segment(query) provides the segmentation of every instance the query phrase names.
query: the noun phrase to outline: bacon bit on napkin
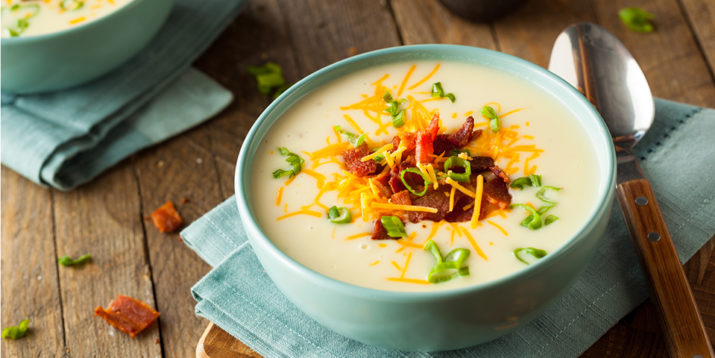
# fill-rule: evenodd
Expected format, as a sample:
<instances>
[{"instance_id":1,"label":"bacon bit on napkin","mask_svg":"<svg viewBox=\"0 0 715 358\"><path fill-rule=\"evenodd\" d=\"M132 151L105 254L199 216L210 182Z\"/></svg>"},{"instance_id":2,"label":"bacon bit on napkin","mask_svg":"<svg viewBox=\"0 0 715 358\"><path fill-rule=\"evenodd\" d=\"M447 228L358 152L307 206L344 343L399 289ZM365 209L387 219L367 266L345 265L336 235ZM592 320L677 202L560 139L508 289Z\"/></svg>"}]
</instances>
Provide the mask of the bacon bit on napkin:
<instances>
[{"instance_id":1,"label":"bacon bit on napkin","mask_svg":"<svg viewBox=\"0 0 715 358\"><path fill-rule=\"evenodd\" d=\"M100 306L95 308L95 316L99 316L111 325L121 331L128 334L132 338L149 326L158 318L159 312L154 310L146 304L140 301L130 297L122 295L118 295L114 300L110 302L109 306L105 309Z\"/></svg>"},{"instance_id":2,"label":"bacon bit on napkin","mask_svg":"<svg viewBox=\"0 0 715 358\"><path fill-rule=\"evenodd\" d=\"M152 221L159 231L167 233L172 232L176 230L182 225L183 221L182 219L176 210L172 201L168 201L163 205L152 213L151 216Z\"/></svg>"}]
</instances>

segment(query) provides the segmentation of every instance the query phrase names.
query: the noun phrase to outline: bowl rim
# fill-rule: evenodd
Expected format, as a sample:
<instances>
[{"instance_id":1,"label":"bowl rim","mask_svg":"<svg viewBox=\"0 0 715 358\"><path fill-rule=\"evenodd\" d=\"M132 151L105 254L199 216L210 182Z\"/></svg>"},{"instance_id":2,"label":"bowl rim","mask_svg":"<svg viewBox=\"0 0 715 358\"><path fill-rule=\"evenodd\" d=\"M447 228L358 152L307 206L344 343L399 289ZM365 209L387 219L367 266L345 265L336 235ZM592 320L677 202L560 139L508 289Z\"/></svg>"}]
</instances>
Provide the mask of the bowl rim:
<instances>
[{"instance_id":1,"label":"bowl rim","mask_svg":"<svg viewBox=\"0 0 715 358\"><path fill-rule=\"evenodd\" d=\"M97 19L89 21L79 25L70 27L62 30L41 34L24 37L23 36L11 37L4 37L0 39L0 43L3 45L13 45L19 43L32 42L36 42L48 40L50 41L54 38L69 35L76 32L80 32L96 26L101 26L100 24L106 20L128 11L131 11L133 7L140 6L141 3L149 1L147 0L131 0L131 1L117 10L110 13ZM168 0L167 3L172 3L174 0Z\"/></svg>"},{"instance_id":2,"label":"bowl rim","mask_svg":"<svg viewBox=\"0 0 715 358\"><path fill-rule=\"evenodd\" d=\"M241 220L248 239L252 246L259 245L269 253L272 259L309 281L321 287L332 289L353 297L360 297L383 301L422 302L455 297L488 289L531 276L553 264L558 257L568 254L578 239L583 240L586 234L594 229L598 224L597 218L607 214L614 196L616 167L615 150L607 127L601 116L586 98L563 79L541 67L528 61L502 52L470 46L445 44L423 44L391 47L375 50L341 60L324 67L303 78L292 86L271 103L259 116L245 137L238 156L234 179L235 198ZM252 158L247 155L250 144L263 138L257 138L259 128L263 126L286 98L290 98L296 91L300 94L295 101L289 103L288 108L316 88L303 89L307 84L323 77L329 77L331 73L352 65L389 54L394 55L415 52L426 52L435 53L444 50L462 51L510 62L510 68L520 67L525 70L549 79L554 87L550 92L564 92L580 103L567 105L572 111L579 112L582 107L584 115L594 119L599 130L595 135L601 135L606 148L594 148L597 154L599 150L605 150L607 172L599 172L599 176L606 182L599 190L597 202L589 214L588 219L569 239L543 259L520 270L490 281L459 287L429 291L394 291L371 288L352 284L329 277L307 267L286 254L269 239L253 216L252 211L243 189L248 180L250 170L242 169L252 163ZM379 62L383 64L405 61L397 59ZM516 73L506 72L514 76ZM447 60L458 61L452 58Z\"/></svg>"}]
</instances>

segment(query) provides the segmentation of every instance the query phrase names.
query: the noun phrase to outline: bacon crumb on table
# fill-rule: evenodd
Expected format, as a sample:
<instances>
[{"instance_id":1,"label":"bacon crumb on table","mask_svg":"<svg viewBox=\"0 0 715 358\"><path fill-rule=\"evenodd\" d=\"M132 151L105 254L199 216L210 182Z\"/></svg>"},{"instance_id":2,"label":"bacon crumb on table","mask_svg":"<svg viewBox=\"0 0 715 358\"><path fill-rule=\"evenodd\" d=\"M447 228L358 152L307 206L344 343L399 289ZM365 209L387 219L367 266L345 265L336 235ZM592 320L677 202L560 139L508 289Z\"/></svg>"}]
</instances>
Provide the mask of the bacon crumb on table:
<instances>
[{"instance_id":1,"label":"bacon crumb on table","mask_svg":"<svg viewBox=\"0 0 715 358\"><path fill-rule=\"evenodd\" d=\"M105 309L100 306L95 308L95 316L99 316L111 325L121 331L128 334L132 338L149 326L158 318L159 313L143 302L124 295L118 295L114 300L110 302L109 306Z\"/></svg>"},{"instance_id":2,"label":"bacon crumb on table","mask_svg":"<svg viewBox=\"0 0 715 358\"><path fill-rule=\"evenodd\" d=\"M172 232L176 230L182 225L183 221L182 219L176 210L172 201L168 201L163 205L152 213L151 216L152 221L159 231L167 233Z\"/></svg>"}]
</instances>

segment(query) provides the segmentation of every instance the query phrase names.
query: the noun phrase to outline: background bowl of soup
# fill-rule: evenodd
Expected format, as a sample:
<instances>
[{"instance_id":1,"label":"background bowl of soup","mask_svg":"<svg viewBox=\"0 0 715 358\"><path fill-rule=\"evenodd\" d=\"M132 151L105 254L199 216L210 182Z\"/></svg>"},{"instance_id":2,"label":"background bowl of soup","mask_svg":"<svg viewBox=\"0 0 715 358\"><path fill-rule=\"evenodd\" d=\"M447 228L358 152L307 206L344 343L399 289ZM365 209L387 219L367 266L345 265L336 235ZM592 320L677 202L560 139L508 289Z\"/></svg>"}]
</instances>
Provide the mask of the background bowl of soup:
<instances>
[{"instance_id":1,"label":"background bowl of soup","mask_svg":"<svg viewBox=\"0 0 715 358\"><path fill-rule=\"evenodd\" d=\"M546 70L516 57L485 49L453 45L413 45L380 50L353 57L328 66L308 76L287 90L263 112L247 135L238 158L235 179L236 199L243 227L256 254L269 276L287 298L317 322L347 337L369 344L411 351L435 351L457 349L490 341L517 329L541 314L545 308L567 290L587 264L607 224L615 187L615 154L608 132L599 115L587 100L571 86ZM342 241L320 231L320 221L326 218L278 220L270 216L277 204L289 200L281 188L277 202L273 190L275 181L262 165L270 159L277 136L293 150L308 157L310 150L299 148L302 142L307 149L317 141L308 134L324 126L331 127L338 118L329 116L299 115L308 107L332 106L331 95L374 83L375 77L355 78L365 73L376 75L396 64L406 69L414 63L441 64L446 76L440 78L446 93L454 88L458 103L469 98L459 83L474 82L487 89L480 92L488 97L490 92L514 95L514 102L537 104L547 99L565 113L561 122L552 122L545 132L545 143L573 137L583 146L584 153L570 153L577 162L561 163L567 167L578 168L578 161L591 165L589 184L559 183L570 190L586 190L588 203L574 210L572 228L558 245L551 248L546 256L533 263L486 280L460 285L451 283L430 285L435 289L409 289L407 285L385 286L360 280L360 272L368 272L368 265L351 265L334 273L315 263L325 257L338 257L327 267L354 262L330 243ZM523 102L524 90L505 87L497 83L500 75L533 90L536 100ZM358 246L363 249L374 244L367 236ZM492 242L482 241L485 253L490 254ZM326 253L309 242L322 240ZM463 115L441 113L443 121ZM470 267L473 276L479 276L478 267ZM272 153L277 164L285 158ZM398 81L392 89L408 87ZM299 252L302 245L310 248L306 253ZM368 95L353 94L357 98L368 99ZM301 234L301 230L315 233L311 236ZM425 83L428 91L432 80ZM399 270L401 263L393 262Z\"/></svg>"},{"instance_id":2,"label":"background bowl of soup","mask_svg":"<svg viewBox=\"0 0 715 358\"><path fill-rule=\"evenodd\" d=\"M90 81L112 70L128 60L141 50L157 32L168 16L173 4L173 0L135 0L97 3L101 8L95 9L91 1L80 1L66 0L47 3L40 1L24 1L3 6L2 71L2 92L22 94L44 92L65 89Z\"/></svg>"}]
</instances>

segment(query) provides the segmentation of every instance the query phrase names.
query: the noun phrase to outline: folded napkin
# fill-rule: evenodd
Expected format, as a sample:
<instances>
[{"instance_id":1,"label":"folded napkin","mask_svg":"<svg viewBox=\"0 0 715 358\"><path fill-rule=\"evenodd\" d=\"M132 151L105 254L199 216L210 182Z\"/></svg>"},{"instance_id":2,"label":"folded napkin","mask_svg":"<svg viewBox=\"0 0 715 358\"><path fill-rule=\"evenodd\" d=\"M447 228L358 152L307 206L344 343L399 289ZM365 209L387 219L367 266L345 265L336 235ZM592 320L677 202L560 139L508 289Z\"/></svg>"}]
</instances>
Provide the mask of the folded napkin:
<instances>
[{"instance_id":1,"label":"folded napkin","mask_svg":"<svg viewBox=\"0 0 715 358\"><path fill-rule=\"evenodd\" d=\"M206 120L226 106L232 100L232 94L196 70L188 70L189 66L232 20L244 4L246 0L176 0L172 11L162 29L139 54L111 73L82 86L63 91L45 94L16 96L3 93L1 131L2 163L37 183L68 190L86 182L132 153L168 138Z\"/></svg>"},{"instance_id":2,"label":"folded napkin","mask_svg":"<svg viewBox=\"0 0 715 358\"><path fill-rule=\"evenodd\" d=\"M568 357L580 355L612 326L648 297L648 288L619 209L615 204L608 227L595 256L570 290L537 319L526 326L495 341L462 350L433 353L402 352L370 346L348 339L321 326L292 305L277 289L265 273L246 240L234 199L231 197L181 232L184 242L215 268L192 288L198 315L205 317L266 357L465 357ZM653 126L636 150L646 175L650 180L682 261L689 259L715 232L715 195L708 178L715 178L715 166L711 164L715 151L711 139L715 131L715 111L656 99L656 118Z\"/></svg>"}]
</instances>

